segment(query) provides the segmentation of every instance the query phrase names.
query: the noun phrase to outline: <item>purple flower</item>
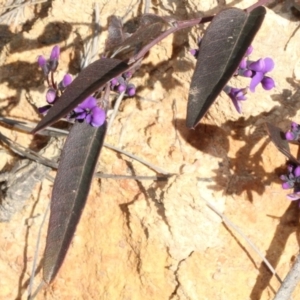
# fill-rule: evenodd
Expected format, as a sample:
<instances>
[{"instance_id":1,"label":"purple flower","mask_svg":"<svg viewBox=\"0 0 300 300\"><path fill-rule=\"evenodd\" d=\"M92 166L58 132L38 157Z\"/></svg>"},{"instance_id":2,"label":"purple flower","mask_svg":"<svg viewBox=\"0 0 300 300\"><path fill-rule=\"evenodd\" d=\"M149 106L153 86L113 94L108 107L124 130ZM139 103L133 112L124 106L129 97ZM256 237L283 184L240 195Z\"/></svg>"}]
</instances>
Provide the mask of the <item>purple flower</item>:
<instances>
[{"instance_id":1,"label":"purple flower","mask_svg":"<svg viewBox=\"0 0 300 300\"><path fill-rule=\"evenodd\" d=\"M51 105L46 105L38 108L39 113L43 114L47 113L47 111L53 106Z\"/></svg>"},{"instance_id":2,"label":"purple flower","mask_svg":"<svg viewBox=\"0 0 300 300\"><path fill-rule=\"evenodd\" d=\"M65 74L62 80L58 85L58 88L62 91L64 91L67 86L71 84L72 80L72 76L71 75L67 73L68 74Z\"/></svg>"},{"instance_id":3,"label":"purple flower","mask_svg":"<svg viewBox=\"0 0 300 300\"><path fill-rule=\"evenodd\" d=\"M84 120L85 118L86 123L87 123L95 127L99 127L100 126L105 122L106 116L105 111L97 106L97 101L94 97L90 96L74 109L75 115L75 119L80 120Z\"/></svg>"},{"instance_id":4,"label":"purple flower","mask_svg":"<svg viewBox=\"0 0 300 300\"><path fill-rule=\"evenodd\" d=\"M53 104L55 101L56 97L57 93L56 95L56 90L53 88L49 88L46 94L46 100L49 104Z\"/></svg>"},{"instance_id":5,"label":"purple flower","mask_svg":"<svg viewBox=\"0 0 300 300\"><path fill-rule=\"evenodd\" d=\"M132 97L134 96L136 92L136 88L134 84L128 84L127 88L126 89L126 94L131 97Z\"/></svg>"},{"instance_id":6,"label":"purple flower","mask_svg":"<svg viewBox=\"0 0 300 300\"><path fill-rule=\"evenodd\" d=\"M59 46L57 45L55 45L52 50L50 56L50 60L59 60L60 50Z\"/></svg>"},{"instance_id":7,"label":"purple flower","mask_svg":"<svg viewBox=\"0 0 300 300\"><path fill-rule=\"evenodd\" d=\"M111 85L112 88L120 84L119 83L119 82L117 78L114 78L110 81Z\"/></svg>"},{"instance_id":8,"label":"purple flower","mask_svg":"<svg viewBox=\"0 0 300 300\"><path fill-rule=\"evenodd\" d=\"M288 170L288 174L284 175L282 175L281 174L280 179L285 182L282 183L282 188L285 189L297 188L297 190L300 186L299 184L300 182L300 166L296 166L292 164L288 164L287 168Z\"/></svg>"},{"instance_id":9,"label":"purple flower","mask_svg":"<svg viewBox=\"0 0 300 300\"><path fill-rule=\"evenodd\" d=\"M292 141L299 140L300 136L300 125L294 122L292 122L291 125L291 130L287 132L286 132L285 136L287 140Z\"/></svg>"},{"instance_id":10,"label":"purple flower","mask_svg":"<svg viewBox=\"0 0 300 300\"><path fill-rule=\"evenodd\" d=\"M300 198L300 191L293 193L287 195L288 200L293 201L299 200Z\"/></svg>"},{"instance_id":11,"label":"purple flower","mask_svg":"<svg viewBox=\"0 0 300 300\"><path fill-rule=\"evenodd\" d=\"M238 113L241 113L241 105L240 101L245 101L247 98L245 96L247 89L245 88L242 89L230 87L231 86L225 86L225 88L223 89L228 95L232 101Z\"/></svg>"},{"instance_id":12,"label":"purple flower","mask_svg":"<svg viewBox=\"0 0 300 300\"><path fill-rule=\"evenodd\" d=\"M66 74L63 78L62 83L63 87L66 87L71 84L72 80L72 76L70 74Z\"/></svg>"},{"instance_id":13,"label":"purple flower","mask_svg":"<svg viewBox=\"0 0 300 300\"><path fill-rule=\"evenodd\" d=\"M55 71L57 69L60 52L60 49L58 45L57 45L55 46L54 46L51 52L49 62L49 67L51 71Z\"/></svg>"},{"instance_id":14,"label":"purple flower","mask_svg":"<svg viewBox=\"0 0 300 300\"><path fill-rule=\"evenodd\" d=\"M39 67L43 70L45 76L48 76L49 72L50 72L49 68L48 63L44 56L40 55L38 57L38 63Z\"/></svg>"},{"instance_id":15,"label":"purple flower","mask_svg":"<svg viewBox=\"0 0 300 300\"><path fill-rule=\"evenodd\" d=\"M273 79L265 75L267 73L273 70L274 66L274 62L271 58L267 57L268 58L260 59L255 62L249 63L247 70L243 74L244 76L252 78L250 84L250 91L255 93L255 88L260 82L265 90L269 90L275 87L275 83ZM251 73L249 71L250 69Z\"/></svg>"},{"instance_id":16,"label":"purple flower","mask_svg":"<svg viewBox=\"0 0 300 300\"><path fill-rule=\"evenodd\" d=\"M252 45L250 45L247 50L244 56L246 57L250 55L253 51L253 49L254 49Z\"/></svg>"},{"instance_id":17,"label":"purple flower","mask_svg":"<svg viewBox=\"0 0 300 300\"><path fill-rule=\"evenodd\" d=\"M189 51L191 55L193 55L196 59L198 57L199 51L198 49L190 49Z\"/></svg>"},{"instance_id":18,"label":"purple flower","mask_svg":"<svg viewBox=\"0 0 300 300\"><path fill-rule=\"evenodd\" d=\"M124 84L119 84L118 88L117 89L119 93L121 93L125 91L126 89L126 85Z\"/></svg>"}]
</instances>

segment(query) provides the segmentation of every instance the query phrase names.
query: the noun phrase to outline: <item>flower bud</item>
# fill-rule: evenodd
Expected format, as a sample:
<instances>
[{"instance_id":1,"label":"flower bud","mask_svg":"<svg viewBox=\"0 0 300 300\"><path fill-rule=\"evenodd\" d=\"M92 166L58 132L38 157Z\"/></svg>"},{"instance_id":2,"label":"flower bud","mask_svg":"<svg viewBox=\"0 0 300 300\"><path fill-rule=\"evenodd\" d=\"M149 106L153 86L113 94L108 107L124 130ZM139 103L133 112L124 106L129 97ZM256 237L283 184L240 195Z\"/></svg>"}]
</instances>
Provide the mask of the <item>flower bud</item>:
<instances>
[{"instance_id":1,"label":"flower bud","mask_svg":"<svg viewBox=\"0 0 300 300\"><path fill-rule=\"evenodd\" d=\"M53 104L55 102L56 96L56 90L52 88L49 88L46 94L46 99L49 104Z\"/></svg>"}]
</instances>

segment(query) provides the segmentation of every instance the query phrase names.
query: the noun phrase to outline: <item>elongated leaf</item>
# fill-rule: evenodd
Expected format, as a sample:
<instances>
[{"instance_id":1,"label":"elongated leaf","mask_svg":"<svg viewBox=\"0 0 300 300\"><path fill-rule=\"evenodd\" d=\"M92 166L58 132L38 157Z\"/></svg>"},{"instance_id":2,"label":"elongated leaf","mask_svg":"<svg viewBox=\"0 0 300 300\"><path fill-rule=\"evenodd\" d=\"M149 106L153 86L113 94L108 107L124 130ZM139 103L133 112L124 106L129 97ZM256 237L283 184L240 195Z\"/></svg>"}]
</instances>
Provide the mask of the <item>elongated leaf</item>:
<instances>
[{"instance_id":1,"label":"elongated leaf","mask_svg":"<svg viewBox=\"0 0 300 300\"><path fill-rule=\"evenodd\" d=\"M300 164L300 163L290 152L288 141L285 139L284 134L279 128L269 123L266 123L267 130L270 138L271 140L279 151L287 157L288 159L297 164Z\"/></svg>"},{"instance_id":2,"label":"elongated leaf","mask_svg":"<svg viewBox=\"0 0 300 300\"><path fill-rule=\"evenodd\" d=\"M221 12L213 19L201 41L196 67L192 79L189 93L186 124L188 128L193 128L202 118L228 81L232 76L236 70L246 51L260 27L265 15L266 11L264 7L259 7L248 13L236 8L227 9Z\"/></svg>"},{"instance_id":3,"label":"elongated leaf","mask_svg":"<svg viewBox=\"0 0 300 300\"><path fill-rule=\"evenodd\" d=\"M93 127L85 123L75 123L68 136L64 147L62 153L56 178L54 184L51 202L51 210L44 258L43 271L43 278L46 283L50 283L55 277L63 262L78 223L88 195L94 171L104 139L107 125L106 123L98 128Z\"/></svg>"},{"instance_id":4,"label":"elongated leaf","mask_svg":"<svg viewBox=\"0 0 300 300\"><path fill-rule=\"evenodd\" d=\"M127 70L129 66L120 60L108 58L103 58L96 61L85 68L81 72L69 86L58 100L48 112L46 116L40 121L32 133L34 133L52 124L68 114L70 112L79 104L89 96L102 87L110 80Z\"/></svg>"},{"instance_id":5,"label":"elongated leaf","mask_svg":"<svg viewBox=\"0 0 300 300\"><path fill-rule=\"evenodd\" d=\"M150 18L144 21L148 24L143 26L142 26L122 43L119 48L118 51L119 52L123 49L132 49L136 47L140 48L144 45L150 42L161 34L163 27L166 23L165 21L160 18L154 20L157 21L151 24L150 22Z\"/></svg>"},{"instance_id":6,"label":"elongated leaf","mask_svg":"<svg viewBox=\"0 0 300 300\"><path fill-rule=\"evenodd\" d=\"M105 45L105 52L110 50L116 47L120 46L125 39L125 34L123 31L123 27L122 22L120 18L116 16L112 16L109 18L108 35Z\"/></svg>"}]
</instances>

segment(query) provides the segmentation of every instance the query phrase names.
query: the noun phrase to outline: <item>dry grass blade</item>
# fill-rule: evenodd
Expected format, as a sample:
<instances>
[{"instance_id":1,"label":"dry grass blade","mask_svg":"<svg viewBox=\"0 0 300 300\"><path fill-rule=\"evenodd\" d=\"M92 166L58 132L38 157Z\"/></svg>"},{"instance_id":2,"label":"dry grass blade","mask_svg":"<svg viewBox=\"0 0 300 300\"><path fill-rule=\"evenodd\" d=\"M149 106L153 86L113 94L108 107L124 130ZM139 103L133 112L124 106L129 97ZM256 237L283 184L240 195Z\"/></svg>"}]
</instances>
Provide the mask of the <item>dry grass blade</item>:
<instances>
[{"instance_id":1,"label":"dry grass blade","mask_svg":"<svg viewBox=\"0 0 300 300\"><path fill-rule=\"evenodd\" d=\"M282 283L282 281L281 279L275 270L271 265L269 262L261 252L238 227L234 224L225 216L213 205L208 201L207 200L202 198L206 203L208 207L216 213L222 220L226 226L231 228L235 230L249 245L258 255L263 261L273 275L277 278L280 283ZM280 298L276 299L279 300L279 299ZM282 299L281 297L280 300Z\"/></svg>"},{"instance_id":2,"label":"dry grass blade","mask_svg":"<svg viewBox=\"0 0 300 300\"><path fill-rule=\"evenodd\" d=\"M47 1L48 0L44 0L32 1L33 0L23 2L23 0L9 0L11 1L7 1L6 5L0 8L1 10L0 23L3 24L11 25L12 24L16 26L22 23L25 18L24 13L26 6L39 4Z\"/></svg>"}]
</instances>

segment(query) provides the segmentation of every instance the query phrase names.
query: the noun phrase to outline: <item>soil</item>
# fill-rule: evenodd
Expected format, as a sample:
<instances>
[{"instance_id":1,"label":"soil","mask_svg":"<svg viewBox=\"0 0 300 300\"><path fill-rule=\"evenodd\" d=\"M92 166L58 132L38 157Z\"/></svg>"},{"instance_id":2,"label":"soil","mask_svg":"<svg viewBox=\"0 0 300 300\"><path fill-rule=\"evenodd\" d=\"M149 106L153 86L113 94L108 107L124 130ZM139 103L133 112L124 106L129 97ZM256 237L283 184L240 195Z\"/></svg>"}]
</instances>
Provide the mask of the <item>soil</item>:
<instances>
[{"instance_id":1,"label":"soil","mask_svg":"<svg viewBox=\"0 0 300 300\"><path fill-rule=\"evenodd\" d=\"M149 180L109 179L95 179L75 235L63 265L53 283L43 289L35 299L97 299L222 300L240 299L263 300L272 299L280 284L255 252L236 230L226 225L206 204L206 200L229 219L264 255L282 279L286 276L299 250L299 205L286 199L287 191L282 189L279 175L284 173L286 160L270 141L264 123L269 122L287 131L291 121L299 122L300 39L299 18L291 13L285 3L279 3L267 9L265 20L253 43L254 50L250 58L256 60L263 57L273 57L276 66L270 75L276 81L276 87L269 92L258 86L255 93L247 93L248 100L243 103L242 114L238 114L226 94L222 92L195 130L190 130L185 127L186 108L190 81L196 61L188 51L196 46L207 25L203 25L179 32L161 42L151 50L132 80L137 87L137 96L123 100L118 114L105 142L134 154L170 173L178 174L165 182ZM52 0L34 5L28 1L20 8L12 8L11 19L2 10L0 50L0 116L37 123L41 118L36 108L45 105L46 82L37 64L38 55L49 56L54 45L60 45L61 55L56 76L58 81L67 71L75 77L80 70L81 54L93 35L95 1ZM33 264L37 239L42 219L50 200L53 183L46 179L34 189L23 210L16 213L9 223L0 223L0 299L27 299L27 290ZM226 7L246 8L255 1L163 1L151 2L149 11L162 16L169 15L181 20L214 14ZM112 14L128 20L142 14L145 2L121 1L98 1L100 31L97 58L103 52L107 31L107 21ZM155 176L155 172L137 161L104 147L99 160L98 171L109 174ZM32 149L39 149L46 143L46 139L17 131L1 123L0 132L14 141ZM9 171L20 157L1 144L0 169ZM42 228L34 288L38 286L42 277L42 261L47 229L47 223ZM233 78L229 84L238 88L249 84L249 79ZM2 5L20 4L20 1L1 1ZM300 287L294 291L294 299L299 299Z\"/></svg>"}]
</instances>

